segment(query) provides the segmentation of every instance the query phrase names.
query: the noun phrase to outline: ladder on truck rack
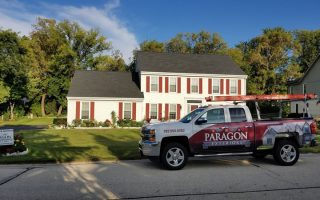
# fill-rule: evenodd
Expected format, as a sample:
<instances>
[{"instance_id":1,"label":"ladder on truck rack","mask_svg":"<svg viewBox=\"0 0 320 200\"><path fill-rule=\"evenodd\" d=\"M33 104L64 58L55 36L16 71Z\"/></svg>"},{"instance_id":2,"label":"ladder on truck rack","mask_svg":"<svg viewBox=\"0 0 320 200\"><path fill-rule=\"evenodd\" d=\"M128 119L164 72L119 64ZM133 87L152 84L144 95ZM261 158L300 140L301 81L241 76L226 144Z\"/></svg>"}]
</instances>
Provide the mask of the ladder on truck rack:
<instances>
[{"instance_id":1,"label":"ladder on truck rack","mask_svg":"<svg viewBox=\"0 0 320 200\"><path fill-rule=\"evenodd\" d=\"M226 96L210 96L205 98L207 102L220 101L232 101L236 103L237 102L250 101L255 101L255 105L257 113L257 116L259 120L261 119L260 115L260 111L258 103L258 101L280 101L280 110L279 117L281 117L282 113L282 108L281 103L284 101L304 101L306 105L307 116L310 117L308 105L306 102L307 100L316 99L317 99L317 95L315 94L272 94L268 95L246 95ZM304 115L306 113L303 113L303 117Z\"/></svg>"}]
</instances>

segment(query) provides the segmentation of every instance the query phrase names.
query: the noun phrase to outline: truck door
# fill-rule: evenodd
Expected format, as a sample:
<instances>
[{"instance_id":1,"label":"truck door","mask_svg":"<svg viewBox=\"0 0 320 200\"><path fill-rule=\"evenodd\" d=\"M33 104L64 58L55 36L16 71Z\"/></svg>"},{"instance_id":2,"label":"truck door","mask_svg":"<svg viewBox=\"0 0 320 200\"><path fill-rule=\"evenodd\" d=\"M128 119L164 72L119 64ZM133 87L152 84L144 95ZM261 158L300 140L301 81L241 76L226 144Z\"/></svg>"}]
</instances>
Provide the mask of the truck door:
<instances>
[{"instance_id":1,"label":"truck door","mask_svg":"<svg viewBox=\"0 0 320 200\"><path fill-rule=\"evenodd\" d=\"M193 124L193 135L190 137L189 142L191 149L194 153L201 153L206 154L211 153L216 150L216 146L214 146L214 138L216 136L211 134L215 134L218 130L222 131L225 126L226 119L225 114L225 110L222 106L221 108L215 108L208 110L199 117L197 118Z\"/></svg>"},{"instance_id":2,"label":"truck door","mask_svg":"<svg viewBox=\"0 0 320 200\"><path fill-rule=\"evenodd\" d=\"M228 109L228 113L230 122L226 124L225 128L225 132L230 136L229 140L232 134L232 139L230 143L230 148L228 148L228 151L239 152L248 152L253 151L255 138L254 137L254 127L253 123L247 115L245 109L242 107L229 107Z\"/></svg>"},{"instance_id":3,"label":"truck door","mask_svg":"<svg viewBox=\"0 0 320 200\"><path fill-rule=\"evenodd\" d=\"M224 153L232 153L245 152L252 151L254 142L254 131L253 122L248 122L245 110L239 106L234 108L214 108L209 110L196 120L193 126L193 136L189 139L190 146L195 153L209 154Z\"/></svg>"}]
</instances>

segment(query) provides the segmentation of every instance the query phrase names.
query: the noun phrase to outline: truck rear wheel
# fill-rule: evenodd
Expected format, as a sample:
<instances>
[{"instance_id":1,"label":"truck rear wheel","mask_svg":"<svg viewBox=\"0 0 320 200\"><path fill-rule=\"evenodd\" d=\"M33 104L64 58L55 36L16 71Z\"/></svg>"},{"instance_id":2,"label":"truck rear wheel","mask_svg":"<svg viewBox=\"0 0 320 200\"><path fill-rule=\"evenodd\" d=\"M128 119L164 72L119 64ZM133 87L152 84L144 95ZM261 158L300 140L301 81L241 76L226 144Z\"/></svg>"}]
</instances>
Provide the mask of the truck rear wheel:
<instances>
[{"instance_id":1,"label":"truck rear wheel","mask_svg":"<svg viewBox=\"0 0 320 200\"><path fill-rule=\"evenodd\" d=\"M171 170L177 170L181 169L186 165L188 158L188 152L184 146L182 144L178 143L168 143L164 148L161 155L161 164L162 164L164 168Z\"/></svg>"},{"instance_id":2,"label":"truck rear wheel","mask_svg":"<svg viewBox=\"0 0 320 200\"><path fill-rule=\"evenodd\" d=\"M298 161L299 157L299 149L296 143L288 140L280 140L275 147L275 150L273 156L276 161L281 165L285 166L289 166L293 165Z\"/></svg>"}]
</instances>

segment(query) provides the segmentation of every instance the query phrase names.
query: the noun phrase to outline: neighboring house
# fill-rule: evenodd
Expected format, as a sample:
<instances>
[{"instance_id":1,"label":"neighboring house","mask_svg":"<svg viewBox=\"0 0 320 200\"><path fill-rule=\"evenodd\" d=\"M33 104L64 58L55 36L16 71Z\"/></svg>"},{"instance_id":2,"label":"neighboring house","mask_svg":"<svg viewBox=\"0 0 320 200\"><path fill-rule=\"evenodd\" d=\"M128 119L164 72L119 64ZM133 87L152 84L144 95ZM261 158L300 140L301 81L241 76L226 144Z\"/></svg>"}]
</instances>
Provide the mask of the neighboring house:
<instances>
[{"instance_id":1,"label":"neighboring house","mask_svg":"<svg viewBox=\"0 0 320 200\"><path fill-rule=\"evenodd\" d=\"M309 67L308 69L303 76L303 77L297 80L289 82L288 85L288 93L291 94L297 94L314 93L318 95L319 98L320 96L320 54L315 60ZM319 99L315 100L312 100L308 101L310 114L314 117L320 117L320 106L318 103ZM296 102L292 102L291 105L291 113L305 113L306 111L306 104L302 101L298 101Z\"/></svg>"},{"instance_id":2,"label":"neighboring house","mask_svg":"<svg viewBox=\"0 0 320 200\"><path fill-rule=\"evenodd\" d=\"M210 55L165 53L137 52L135 64L136 68L136 72L133 76L128 72L77 71L72 80L70 89L67 97L68 103L68 123L72 123L73 119L89 119L99 121L111 120L111 112L115 111L118 118L121 119L128 118L139 121L146 119L157 120L178 120L191 111L202 105L207 105L205 97L212 95L246 95L246 83L247 75L232 61L230 57L223 55ZM215 104L221 104L220 101Z\"/></svg>"}]
</instances>

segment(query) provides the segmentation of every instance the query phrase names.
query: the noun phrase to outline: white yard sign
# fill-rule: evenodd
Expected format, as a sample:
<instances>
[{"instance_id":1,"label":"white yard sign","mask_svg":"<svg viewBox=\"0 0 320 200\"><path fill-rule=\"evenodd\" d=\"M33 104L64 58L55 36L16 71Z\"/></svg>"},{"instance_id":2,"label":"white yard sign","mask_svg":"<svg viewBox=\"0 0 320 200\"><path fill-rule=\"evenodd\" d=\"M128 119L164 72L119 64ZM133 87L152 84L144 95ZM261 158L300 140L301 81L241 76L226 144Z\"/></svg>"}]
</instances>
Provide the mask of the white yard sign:
<instances>
[{"instance_id":1,"label":"white yard sign","mask_svg":"<svg viewBox=\"0 0 320 200\"><path fill-rule=\"evenodd\" d=\"M14 143L14 133L13 129L0 129L0 146L11 145L15 144Z\"/></svg>"}]
</instances>

